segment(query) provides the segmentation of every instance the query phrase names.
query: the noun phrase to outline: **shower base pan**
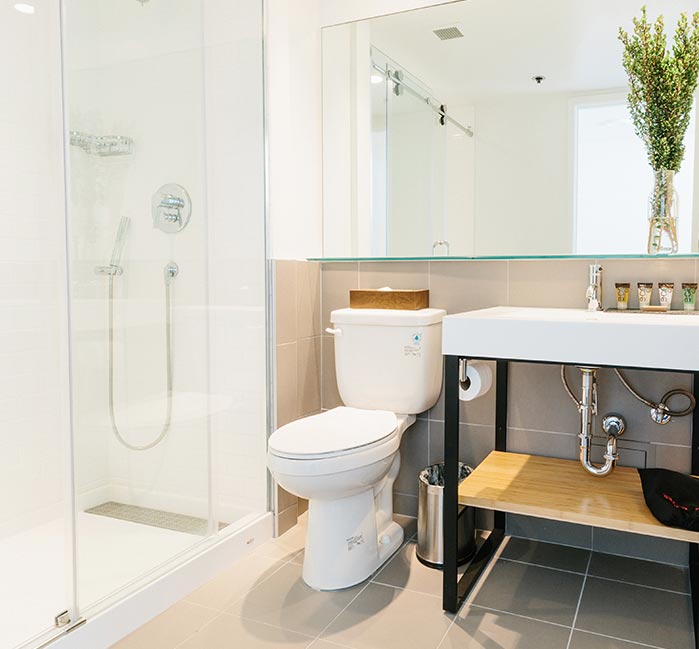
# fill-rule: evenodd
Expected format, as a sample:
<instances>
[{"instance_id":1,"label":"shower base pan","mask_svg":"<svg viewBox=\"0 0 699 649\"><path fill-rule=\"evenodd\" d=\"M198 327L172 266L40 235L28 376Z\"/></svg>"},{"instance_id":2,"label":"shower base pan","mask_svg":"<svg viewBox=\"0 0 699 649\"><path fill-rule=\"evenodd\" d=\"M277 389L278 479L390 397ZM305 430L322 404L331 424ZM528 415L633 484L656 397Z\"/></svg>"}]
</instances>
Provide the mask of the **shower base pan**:
<instances>
[{"instance_id":1,"label":"shower base pan","mask_svg":"<svg viewBox=\"0 0 699 649\"><path fill-rule=\"evenodd\" d=\"M109 501L84 511L85 513L107 517L129 522L190 534L203 536L207 534L208 528L208 523L206 519L165 511L116 502ZM218 530L224 529L229 523L218 523Z\"/></svg>"}]
</instances>

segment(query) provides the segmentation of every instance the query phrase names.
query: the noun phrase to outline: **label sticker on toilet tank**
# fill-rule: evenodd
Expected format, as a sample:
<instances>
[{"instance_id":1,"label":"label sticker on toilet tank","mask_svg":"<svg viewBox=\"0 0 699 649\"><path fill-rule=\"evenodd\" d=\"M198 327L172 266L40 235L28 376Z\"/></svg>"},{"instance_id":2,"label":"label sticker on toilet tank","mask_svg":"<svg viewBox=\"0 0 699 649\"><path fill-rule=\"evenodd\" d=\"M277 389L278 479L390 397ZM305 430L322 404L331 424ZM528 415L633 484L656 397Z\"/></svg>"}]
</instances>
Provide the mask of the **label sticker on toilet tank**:
<instances>
[{"instance_id":1,"label":"label sticker on toilet tank","mask_svg":"<svg viewBox=\"0 0 699 649\"><path fill-rule=\"evenodd\" d=\"M350 537L346 539L348 551L352 551L353 550L360 545L364 544L363 534L358 534L360 535L355 535Z\"/></svg>"},{"instance_id":2,"label":"label sticker on toilet tank","mask_svg":"<svg viewBox=\"0 0 699 649\"><path fill-rule=\"evenodd\" d=\"M403 356L421 357L422 353L422 333L415 333L411 335L409 344L404 345L403 350Z\"/></svg>"}]
</instances>

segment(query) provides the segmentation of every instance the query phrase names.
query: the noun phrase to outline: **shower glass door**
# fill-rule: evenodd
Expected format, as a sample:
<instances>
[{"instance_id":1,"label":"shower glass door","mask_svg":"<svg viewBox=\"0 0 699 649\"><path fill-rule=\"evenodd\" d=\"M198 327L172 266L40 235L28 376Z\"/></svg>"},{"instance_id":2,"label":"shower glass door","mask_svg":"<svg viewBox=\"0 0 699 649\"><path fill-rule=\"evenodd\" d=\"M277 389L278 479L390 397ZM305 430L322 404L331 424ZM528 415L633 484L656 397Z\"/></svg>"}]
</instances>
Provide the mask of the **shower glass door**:
<instances>
[{"instance_id":1,"label":"shower glass door","mask_svg":"<svg viewBox=\"0 0 699 649\"><path fill-rule=\"evenodd\" d=\"M0 3L0 154L0 490L0 607L8 614L0 627L0 647L30 649L39 646L228 536L268 514L266 466L267 386L262 23L262 0L12 0Z\"/></svg>"},{"instance_id":2,"label":"shower glass door","mask_svg":"<svg viewBox=\"0 0 699 649\"><path fill-rule=\"evenodd\" d=\"M249 0L234 3L197 0L65 0L64 21L66 103L69 135L68 213L70 226L70 252L77 541L77 600L82 615L89 615L146 582L214 535L230 533L266 509L265 436L265 276L261 35L261 2ZM246 102L239 102L240 87L246 88Z\"/></svg>"},{"instance_id":3,"label":"shower glass door","mask_svg":"<svg viewBox=\"0 0 699 649\"><path fill-rule=\"evenodd\" d=\"M60 42L58 3L46 1L27 4L0 2L0 87L4 88L0 109L0 316L0 532L0 606L6 614L0 629L0 646L14 648L31 640L39 643L53 632L55 617L68 610L71 615L73 577L70 472L70 434L68 400L67 301L65 267L65 235L62 148Z\"/></svg>"}]
</instances>

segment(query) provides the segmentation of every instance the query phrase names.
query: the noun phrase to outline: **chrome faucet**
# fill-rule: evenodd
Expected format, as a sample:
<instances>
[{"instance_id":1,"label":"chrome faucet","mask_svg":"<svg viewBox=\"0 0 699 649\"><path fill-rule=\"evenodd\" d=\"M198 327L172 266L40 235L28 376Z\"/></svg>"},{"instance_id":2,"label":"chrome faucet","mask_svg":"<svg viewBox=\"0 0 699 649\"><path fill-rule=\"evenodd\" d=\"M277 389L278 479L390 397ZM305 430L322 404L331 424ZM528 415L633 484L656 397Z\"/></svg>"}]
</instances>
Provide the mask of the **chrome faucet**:
<instances>
[{"instance_id":1,"label":"chrome faucet","mask_svg":"<svg viewBox=\"0 0 699 649\"><path fill-rule=\"evenodd\" d=\"M602 285L603 269L601 265L595 264L589 265L589 284L586 293L586 297L588 301L587 309L593 311L602 311Z\"/></svg>"}]
</instances>

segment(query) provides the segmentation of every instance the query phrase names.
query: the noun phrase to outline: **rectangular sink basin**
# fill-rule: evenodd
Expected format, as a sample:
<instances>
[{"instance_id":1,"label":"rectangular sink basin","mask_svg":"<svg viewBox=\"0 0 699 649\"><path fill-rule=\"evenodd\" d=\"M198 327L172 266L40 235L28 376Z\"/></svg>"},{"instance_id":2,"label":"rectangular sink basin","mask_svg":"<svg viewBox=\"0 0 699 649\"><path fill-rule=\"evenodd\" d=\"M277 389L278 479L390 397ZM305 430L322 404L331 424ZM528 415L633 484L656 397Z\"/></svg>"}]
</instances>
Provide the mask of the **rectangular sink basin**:
<instances>
[{"instance_id":1,"label":"rectangular sink basin","mask_svg":"<svg viewBox=\"0 0 699 649\"><path fill-rule=\"evenodd\" d=\"M693 312L681 313L601 312L578 309L529 308L525 307L495 307L445 316L443 323L442 354L479 358L542 361L556 363L587 364L594 366L634 367L699 371L699 318Z\"/></svg>"}]
</instances>

